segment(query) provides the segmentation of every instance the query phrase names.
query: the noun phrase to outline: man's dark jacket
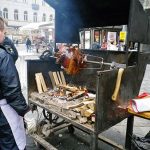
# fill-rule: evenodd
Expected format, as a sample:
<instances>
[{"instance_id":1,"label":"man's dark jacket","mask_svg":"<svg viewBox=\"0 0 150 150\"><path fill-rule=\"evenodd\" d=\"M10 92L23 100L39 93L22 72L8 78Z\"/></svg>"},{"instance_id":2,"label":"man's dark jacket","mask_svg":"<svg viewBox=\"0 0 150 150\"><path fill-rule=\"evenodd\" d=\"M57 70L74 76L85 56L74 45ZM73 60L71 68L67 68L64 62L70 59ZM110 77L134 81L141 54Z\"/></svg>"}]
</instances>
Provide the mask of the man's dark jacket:
<instances>
[{"instance_id":1,"label":"man's dark jacket","mask_svg":"<svg viewBox=\"0 0 150 150\"><path fill-rule=\"evenodd\" d=\"M5 48L1 46L0 47L0 100L2 99L6 99L8 104L21 116L25 116L24 115L29 109L28 105L27 105L23 95L22 95L20 83L19 76L12 58ZM4 123L2 118L1 117L1 112L0 115L0 125L2 125Z\"/></svg>"},{"instance_id":2,"label":"man's dark jacket","mask_svg":"<svg viewBox=\"0 0 150 150\"><path fill-rule=\"evenodd\" d=\"M14 58L13 59L15 63L18 58L18 52L12 40L10 39L6 36L3 42L3 46L9 51L10 51L10 55Z\"/></svg>"}]
</instances>

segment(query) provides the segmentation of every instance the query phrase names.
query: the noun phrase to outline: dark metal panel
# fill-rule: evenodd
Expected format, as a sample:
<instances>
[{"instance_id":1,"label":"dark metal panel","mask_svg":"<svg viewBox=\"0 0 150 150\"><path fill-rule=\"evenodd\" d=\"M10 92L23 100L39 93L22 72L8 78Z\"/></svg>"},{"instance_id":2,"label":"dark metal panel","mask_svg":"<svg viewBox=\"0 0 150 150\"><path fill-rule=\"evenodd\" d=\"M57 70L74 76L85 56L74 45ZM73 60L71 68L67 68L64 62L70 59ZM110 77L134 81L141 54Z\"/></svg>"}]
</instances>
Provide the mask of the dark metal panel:
<instances>
[{"instance_id":1,"label":"dark metal panel","mask_svg":"<svg viewBox=\"0 0 150 150\"><path fill-rule=\"evenodd\" d=\"M29 94L35 91L37 91L37 87L35 77L35 73L40 73L40 72L42 73L45 80L46 84L48 87L52 87L52 82L51 84L50 78L48 74L49 71L57 71L61 70L60 67L61 66L55 63L57 61L54 59L49 60L51 61L34 60L27 60L27 81L28 91L28 95L31 95Z\"/></svg>"},{"instance_id":2,"label":"dark metal panel","mask_svg":"<svg viewBox=\"0 0 150 150\"><path fill-rule=\"evenodd\" d=\"M148 28L147 32L148 40L147 42L149 45L150 41L150 15L147 17L149 18L148 23Z\"/></svg>"},{"instance_id":3,"label":"dark metal panel","mask_svg":"<svg viewBox=\"0 0 150 150\"><path fill-rule=\"evenodd\" d=\"M146 65L146 64L150 62L150 54L140 53L139 56L139 62L138 66L134 66L126 68L123 74L122 79L120 90L118 98L119 102L115 103L111 100L111 97L115 87L116 80L118 70L108 70L98 72L97 82L97 86L96 113L96 122L95 127L97 130L97 132L101 132L120 122L120 121L124 119L128 116L127 111L123 109L118 107L118 103L121 106L127 106L128 101L138 95L142 81L144 76Z\"/></svg>"},{"instance_id":4,"label":"dark metal panel","mask_svg":"<svg viewBox=\"0 0 150 150\"><path fill-rule=\"evenodd\" d=\"M117 75L118 70L112 70L100 72L98 72L98 77L97 82L98 80L97 88L96 110L96 124L97 132L101 132L107 129L116 124L124 119L128 116L126 109L123 109L117 106L127 106L129 99L133 98L138 95L139 89L140 87L137 86L137 76L135 76L137 73L137 69L136 67L126 68L123 74L122 81L119 94L117 101L118 102L113 102L111 98L112 95L115 88L115 86Z\"/></svg>"},{"instance_id":5,"label":"dark metal panel","mask_svg":"<svg viewBox=\"0 0 150 150\"><path fill-rule=\"evenodd\" d=\"M35 78L35 73L42 72L47 85L50 87L52 87L48 73L48 71L57 71L61 69L60 66L61 65L56 64L56 59L53 59L53 57L50 61L34 60L27 60L28 68L27 66L28 80L28 88L29 94L34 91L37 91L36 83ZM81 70L78 74L74 75L71 76L64 73L66 77L67 81L67 83L78 85L85 86L89 89L94 92L96 92L96 79L97 71L108 69L111 67L107 66L102 66L104 67L100 68L99 69L100 65L88 64L87 68ZM125 63L125 58L126 60L125 53L125 52L106 51L88 50L84 50L84 54L85 53L97 56L102 57L104 58L104 62L110 62L114 61L118 63ZM129 64L132 65L135 63L137 53L135 52L131 52L133 53L129 53ZM96 61L96 59L94 56L94 60ZM93 69L93 68L97 68L98 69ZM90 68L92 69L89 69Z\"/></svg>"},{"instance_id":6,"label":"dark metal panel","mask_svg":"<svg viewBox=\"0 0 150 150\"><path fill-rule=\"evenodd\" d=\"M132 0L130 11L129 22L128 26L129 36L129 41L131 41L143 43L150 43L150 39L148 42L148 37L150 33L149 31L148 33L148 28L149 20L147 15L143 8L143 7L139 1L140 0Z\"/></svg>"}]
</instances>

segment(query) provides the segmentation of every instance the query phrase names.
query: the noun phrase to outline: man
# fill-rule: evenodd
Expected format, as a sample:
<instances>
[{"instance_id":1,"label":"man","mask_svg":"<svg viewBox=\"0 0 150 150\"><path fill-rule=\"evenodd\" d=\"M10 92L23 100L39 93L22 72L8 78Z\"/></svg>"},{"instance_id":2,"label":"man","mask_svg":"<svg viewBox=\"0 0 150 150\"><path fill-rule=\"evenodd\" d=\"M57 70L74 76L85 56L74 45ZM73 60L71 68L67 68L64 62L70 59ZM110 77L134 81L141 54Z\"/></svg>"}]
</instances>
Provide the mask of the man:
<instances>
[{"instance_id":1,"label":"man","mask_svg":"<svg viewBox=\"0 0 150 150\"><path fill-rule=\"evenodd\" d=\"M8 38L5 34L5 37L3 42L3 45L6 49L9 52L13 59L15 63L18 58L18 53L16 48L14 44L10 38ZM6 34L6 33L5 33Z\"/></svg>"},{"instance_id":2,"label":"man","mask_svg":"<svg viewBox=\"0 0 150 150\"><path fill-rule=\"evenodd\" d=\"M22 94L21 89L20 83L17 71L14 63L12 58L5 48L2 46L0 46L0 150L24 150L26 145L26 139L23 121L23 117L29 110L29 106L27 105L25 100ZM0 16L0 42L2 45L4 38L5 28L5 24L4 20Z\"/></svg>"},{"instance_id":3,"label":"man","mask_svg":"<svg viewBox=\"0 0 150 150\"><path fill-rule=\"evenodd\" d=\"M31 52L31 41L28 37L26 41L27 53L30 49Z\"/></svg>"},{"instance_id":4,"label":"man","mask_svg":"<svg viewBox=\"0 0 150 150\"><path fill-rule=\"evenodd\" d=\"M96 50L100 50L101 46L100 46L99 42L95 41L92 45L92 49Z\"/></svg>"}]
</instances>

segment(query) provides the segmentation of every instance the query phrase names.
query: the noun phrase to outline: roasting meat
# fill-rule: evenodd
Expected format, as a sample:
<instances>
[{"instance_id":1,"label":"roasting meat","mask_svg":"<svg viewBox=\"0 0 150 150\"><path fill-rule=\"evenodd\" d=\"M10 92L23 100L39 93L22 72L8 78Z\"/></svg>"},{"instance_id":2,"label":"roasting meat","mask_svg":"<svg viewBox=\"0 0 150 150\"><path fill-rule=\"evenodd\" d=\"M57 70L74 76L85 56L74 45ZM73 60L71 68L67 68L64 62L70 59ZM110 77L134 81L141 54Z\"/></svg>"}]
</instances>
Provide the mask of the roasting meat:
<instances>
[{"instance_id":1,"label":"roasting meat","mask_svg":"<svg viewBox=\"0 0 150 150\"><path fill-rule=\"evenodd\" d=\"M67 49L65 53L59 55L61 56L58 56L57 61L59 63L60 63L63 68L66 72L68 74L72 75L77 74L80 70L80 68L84 68L85 66L85 64L84 59L85 55L81 53L79 49L74 47L69 48L68 51Z\"/></svg>"}]
</instances>

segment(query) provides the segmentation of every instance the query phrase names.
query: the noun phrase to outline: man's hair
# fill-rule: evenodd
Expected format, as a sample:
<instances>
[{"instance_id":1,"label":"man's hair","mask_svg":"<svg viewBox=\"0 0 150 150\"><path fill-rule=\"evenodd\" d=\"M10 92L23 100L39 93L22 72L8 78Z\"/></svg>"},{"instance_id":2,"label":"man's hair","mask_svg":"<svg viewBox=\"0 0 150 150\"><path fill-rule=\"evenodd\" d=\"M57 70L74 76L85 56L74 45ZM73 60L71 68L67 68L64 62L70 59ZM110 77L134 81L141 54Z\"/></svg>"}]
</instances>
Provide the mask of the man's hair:
<instances>
[{"instance_id":1,"label":"man's hair","mask_svg":"<svg viewBox=\"0 0 150 150\"><path fill-rule=\"evenodd\" d=\"M5 22L3 18L1 16L0 19L0 31L3 31L5 27Z\"/></svg>"}]
</instances>

